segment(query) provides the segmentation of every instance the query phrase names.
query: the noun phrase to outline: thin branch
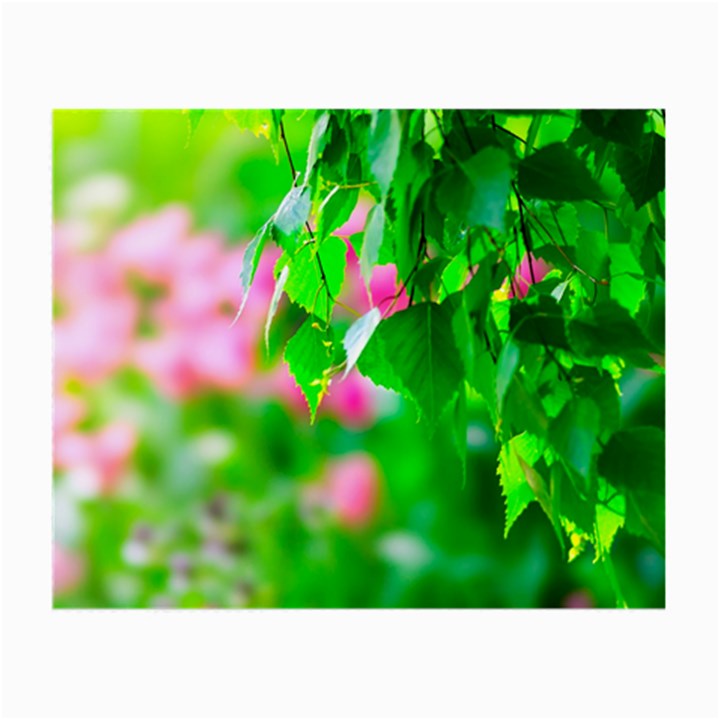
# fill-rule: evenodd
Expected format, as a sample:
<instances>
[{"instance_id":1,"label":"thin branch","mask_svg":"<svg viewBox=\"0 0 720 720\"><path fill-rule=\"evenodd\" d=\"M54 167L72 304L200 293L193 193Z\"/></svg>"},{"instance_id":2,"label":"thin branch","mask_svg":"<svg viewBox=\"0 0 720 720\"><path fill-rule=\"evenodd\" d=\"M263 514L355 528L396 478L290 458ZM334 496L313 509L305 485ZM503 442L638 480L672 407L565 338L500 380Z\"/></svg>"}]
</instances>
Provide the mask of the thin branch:
<instances>
[{"instance_id":1,"label":"thin branch","mask_svg":"<svg viewBox=\"0 0 720 720\"><path fill-rule=\"evenodd\" d=\"M336 301L329 288L329 285L322 261L318 250L315 254L322 282L326 292L328 300L328 316L326 319L326 324L329 324L329 319L331 308ZM297 176L285 132L283 120L280 120L280 132L293 178L293 186L295 186L297 181ZM305 221L305 227L312 241L316 242L314 234L308 221Z\"/></svg>"}]
</instances>

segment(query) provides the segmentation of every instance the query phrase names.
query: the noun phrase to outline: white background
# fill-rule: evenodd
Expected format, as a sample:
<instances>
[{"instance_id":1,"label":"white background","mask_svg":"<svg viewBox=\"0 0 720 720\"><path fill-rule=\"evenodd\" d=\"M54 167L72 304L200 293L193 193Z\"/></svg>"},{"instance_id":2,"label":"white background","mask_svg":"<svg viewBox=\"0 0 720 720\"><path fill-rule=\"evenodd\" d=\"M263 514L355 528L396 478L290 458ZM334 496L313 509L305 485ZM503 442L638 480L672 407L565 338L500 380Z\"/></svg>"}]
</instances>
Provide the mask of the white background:
<instances>
[{"instance_id":1,"label":"white background","mask_svg":"<svg viewBox=\"0 0 720 720\"><path fill-rule=\"evenodd\" d=\"M714 3L481 3L393 4L169 3L5 3L2 33L2 613L3 709L8 717L89 717L368 716L686 717L717 715L718 639L718 75L718 9ZM51 611L51 512L51 110L55 108L268 107L663 107L667 109L668 409L667 609L663 611Z\"/></svg>"}]
</instances>

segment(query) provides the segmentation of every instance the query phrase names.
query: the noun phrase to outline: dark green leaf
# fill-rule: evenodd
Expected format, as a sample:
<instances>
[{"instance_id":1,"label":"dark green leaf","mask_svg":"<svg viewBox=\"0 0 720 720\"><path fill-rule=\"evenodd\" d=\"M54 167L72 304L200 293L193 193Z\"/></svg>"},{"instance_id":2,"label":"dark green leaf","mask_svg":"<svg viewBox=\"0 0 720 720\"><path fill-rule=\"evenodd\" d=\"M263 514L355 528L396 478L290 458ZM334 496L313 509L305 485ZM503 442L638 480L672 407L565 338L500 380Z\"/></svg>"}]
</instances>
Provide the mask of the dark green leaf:
<instances>
[{"instance_id":1,"label":"dark green leaf","mask_svg":"<svg viewBox=\"0 0 720 720\"><path fill-rule=\"evenodd\" d=\"M665 186L665 139L656 133L650 133L644 136L642 146L634 149L623 147L617 149L617 170L623 184L632 198L635 208L638 209L657 195Z\"/></svg>"},{"instance_id":2,"label":"dark green leaf","mask_svg":"<svg viewBox=\"0 0 720 720\"><path fill-rule=\"evenodd\" d=\"M616 432L610 439L599 458L598 471L613 485L641 491L664 492L665 478L665 434L657 427L637 427Z\"/></svg>"},{"instance_id":3,"label":"dark green leaf","mask_svg":"<svg viewBox=\"0 0 720 720\"><path fill-rule=\"evenodd\" d=\"M647 118L647 110L582 110L581 115L581 121L597 136L635 149L641 142L643 131Z\"/></svg>"},{"instance_id":4,"label":"dark green leaf","mask_svg":"<svg viewBox=\"0 0 720 720\"><path fill-rule=\"evenodd\" d=\"M590 398L580 397L566 404L559 416L552 423L550 429L550 439L556 451L581 478L587 479L590 474L592 459L600 424L600 414L598 408Z\"/></svg>"},{"instance_id":5,"label":"dark green leaf","mask_svg":"<svg viewBox=\"0 0 720 720\"><path fill-rule=\"evenodd\" d=\"M564 318L562 309L552 297L540 295L530 300L512 302L510 313L510 328L516 340L553 347L570 348L565 334Z\"/></svg>"},{"instance_id":6,"label":"dark green leaf","mask_svg":"<svg viewBox=\"0 0 720 720\"><path fill-rule=\"evenodd\" d=\"M568 338L575 352L586 358L601 358L608 354L625 357L643 367L650 367L654 364L648 354L658 350L644 334L625 308L612 301L599 303L579 317L571 320L567 325Z\"/></svg>"},{"instance_id":7,"label":"dark green leaf","mask_svg":"<svg viewBox=\"0 0 720 720\"><path fill-rule=\"evenodd\" d=\"M542 148L521 161L519 167L519 189L524 197L561 201L590 200L604 200L602 191L582 161L567 147L559 142Z\"/></svg>"}]
</instances>

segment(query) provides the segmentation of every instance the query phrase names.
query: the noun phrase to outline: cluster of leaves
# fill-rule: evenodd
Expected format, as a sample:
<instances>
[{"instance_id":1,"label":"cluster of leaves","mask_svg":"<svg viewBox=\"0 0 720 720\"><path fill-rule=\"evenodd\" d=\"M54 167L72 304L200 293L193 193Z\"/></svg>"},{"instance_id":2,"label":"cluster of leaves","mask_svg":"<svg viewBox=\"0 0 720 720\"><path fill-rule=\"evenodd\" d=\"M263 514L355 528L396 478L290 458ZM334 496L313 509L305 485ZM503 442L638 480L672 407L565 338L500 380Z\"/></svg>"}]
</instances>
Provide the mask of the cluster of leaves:
<instances>
[{"instance_id":1,"label":"cluster of leaves","mask_svg":"<svg viewBox=\"0 0 720 720\"><path fill-rule=\"evenodd\" d=\"M664 112L655 110L531 111L406 110L317 110L304 168L295 168L285 136L286 112L273 110L230 113L236 124L269 138L280 161L289 163L293 182L282 203L249 244L240 276L246 300L263 247L272 240L284 250L275 270L277 286L268 315L266 334L283 293L307 315L283 354L314 415L332 383L355 367L371 380L410 399L431 433L438 423L451 423L464 468L467 397L484 401L500 445L498 472L506 504L506 533L531 501L541 504L570 560L590 544L608 565L611 545L619 528L643 536L664 552L664 432L656 427L621 428L618 381L630 367L663 371L662 305L664 282ZM332 233L346 222L362 194L373 200L363 232L350 237L367 284L376 265L395 264L399 280L397 292L347 326L347 308L338 299L345 275L347 243ZM390 314L402 292L410 298L408 308ZM539 258L553 270L537 278ZM531 278L517 271L524 261Z\"/></svg>"}]
</instances>

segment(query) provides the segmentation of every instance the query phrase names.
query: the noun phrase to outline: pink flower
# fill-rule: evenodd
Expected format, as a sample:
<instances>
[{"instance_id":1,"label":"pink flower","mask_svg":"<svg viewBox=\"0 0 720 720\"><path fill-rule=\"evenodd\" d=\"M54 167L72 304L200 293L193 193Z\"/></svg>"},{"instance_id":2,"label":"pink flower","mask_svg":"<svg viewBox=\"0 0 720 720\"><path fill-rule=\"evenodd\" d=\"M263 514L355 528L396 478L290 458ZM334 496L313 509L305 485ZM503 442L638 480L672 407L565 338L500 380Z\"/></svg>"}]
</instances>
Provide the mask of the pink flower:
<instances>
[{"instance_id":1,"label":"pink flower","mask_svg":"<svg viewBox=\"0 0 720 720\"><path fill-rule=\"evenodd\" d=\"M187 237L190 227L190 217L187 210L178 206L171 206L157 214L143 218L117 234L113 239L108 249L108 259L124 271L135 272L147 281L163 283L171 280L175 266L174 259L179 246Z\"/></svg>"},{"instance_id":2,"label":"pink flower","mask_svg":"<svg viewBox=\"0 0 720 720\"><path fill-rule=\"evenodd\" d=\"M83 564L80 557L55 542L53 546L53 591L54 595L61 595L75 588L81 582L83 574Z\"/></svg>"},{"instance_id":3,"label":"pink flower","mask_svg":"<svg viewBox=\"0 0 720 720\"><path fill-rule=\"evenodd\" d=\"M588 589L582 588L570 593L563 598L561 605L566 608L593 608L595 605L594 599L592 594Z\"/></svg>"},{"instance_id":4,"label":"pink flower","mask_svg":"<svg viewBox=\"0 0 720 720\"><path fill-rule=\"evenodd\" d=\"M199 385L199 379L188 354L186 341L182 330L169 330L154 338L137 341L134 352L134 361L143 372L153 379L162 393L174 399L181 399L192 395L197 389Z\"/></svg>"},{"instance_id":5,"label":"pink flower","mask_svg":"<svg viewBox=\"0 0 720 720\"><path fill-rule=\"evenodd\" d=\"M53 399L53 437L55 444L62 437L73 430L79 421L83 419L86 413L86 405L82 400L61 390L56 387Z\"/></svg>"},{"instance_id":6,"label":"pink flower","mask_svg":"<svg viewBox=\"0 0 720 720\"><path fill-rule=\"evenodd\" d=\"M551 269L551 266L547 264L544 260L535 258L531 255L526 254L523 258L516 271L508 297L516 297L520 299L524 298L533 282L540 282Z\"/></svg>"},{"instance_id":7,"label":"pink flower","mask_svg":"<svg viewBox=\"0 0 720 720\"><path fill-rule=\"evenodd\" d=\"M54 349L55 369L57 378L76 377L90 383L100 381L119 368L130 359L130 350L138 315L138 307L134 298L128 295L90 297L82 306L78 306L68 314L56 320L54 331Z\"/></svg>"},{"instance_id":8,"label":"pink flower","mask_svg":"<svg viewBox=\"0 0 720 720\"><path fill-rule=\"evenodd\" d=\"M157 383L161 391L173 398L180 399L190 396L206 388L229 390L241 388L248 380L255 364L254 346L257 339L238 326L231 328L229 320L223 315L211 315L192 325L176 325L155 338L141 341L136 344L135 359L137 365Z\"/></svg>"},{"instance_id":9,"label":"pink flower","mask_svg":"<svg viewBox=\"0 0 720 720\"><path fill-rule=\"evenodd\" d=\"M354 428L365 428L371 425L377 416L376 388L372 382L354 370L342 381L338 375L330 385L329 393L321 406L320 411L338 417L346 426Z\"/></svg>"},{"instance_id":10,"label":"pink flower","mask_svg":"<svg viewBox=\"0 0 720 720\"><path fill-rule=\"evenodd\" d=\"M68 252L63 258L57 258L54 275L54 294L61 304L61 309L65 314L83 310L97 298L111 299L122 296L127 296L127 290L122 273L105 255L96 252L86 253L73 251L74 255Z\"/></svg>"},{"instance_id":11,"label":"pink flower","mask_svg":"<svg viewBox=\"0 0 720 720\"><path fill-rule=\"evenodd\" d=\"M248 381L255 365L254 349L258 338L250 335L243 327L235 326L231 328L226 317L220 316L207 319L191 333L191 342L189 349L192 364L201 381L215 388L225 390L239 389Z\"/></svg>"},{"instance_id":12,"label":"pink flower","mask_svg":"<svg viewBox=\"0 0 720 720\"><path fill-rule=\"evenodd\" d=\"M366 453L354 453L330 462L327 471L324 485L327 505L343 525L355 528L367 525L371 520L377 509L379 492L379 474L375 462Z\"/></svg>"}]
</instances>

